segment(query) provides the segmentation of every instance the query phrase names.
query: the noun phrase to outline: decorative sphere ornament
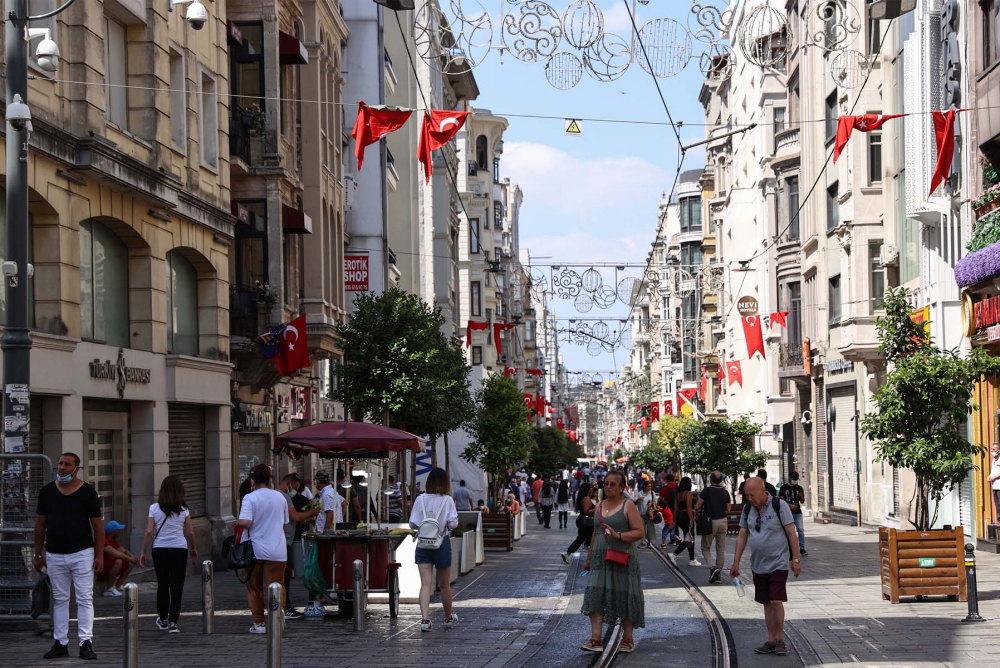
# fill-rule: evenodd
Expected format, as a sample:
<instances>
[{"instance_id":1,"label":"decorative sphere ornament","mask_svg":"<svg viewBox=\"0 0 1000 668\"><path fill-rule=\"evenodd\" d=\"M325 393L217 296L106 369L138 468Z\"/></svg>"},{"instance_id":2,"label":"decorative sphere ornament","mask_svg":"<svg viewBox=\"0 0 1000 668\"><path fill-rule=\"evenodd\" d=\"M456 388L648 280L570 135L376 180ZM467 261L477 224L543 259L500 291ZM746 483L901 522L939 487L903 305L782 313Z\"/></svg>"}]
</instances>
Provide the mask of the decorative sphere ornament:
<instances>
[{"instance_id":1,"label":"decorative sphere ornament","mask_svg":"<svg viewBox=\"0 0 1000 668\"><path fill-rule=\"evenodd\" d=\"M707 80L715 82L725 81L731 76L733 68L732 57L730 49L727 45L719 42L713 42L701 53L699 60L699 68Z\"/></svg>"},{"instance_id":2,"label":"decorative sphere ornament","mask_svg":"<svg viewBox=\"0 0 1000 668\"><path fill-rule=\"evenodd\" d=\"M762 68L783 67L787 55L791 50L793 42L791 31L784 13L766 3L751 10L741 24L737 36L737 40L741 52L748 62Z\"/></svg>"},{"instance_id":3,"label":"decorative sphere ornament","mask_svg":"<svg viewBox=\"0 0 1000 668\"><path fill-rule=\"evenodd\" d=\"M438 71L456 74L469 72L482 63L492 50L493 28L489 14L477 0L452 0L450 5L454 18L449 17L436 2L428 2L422 5L414 17L414 29L415 49L418 55ZM463 7L463 2L471 8Z\"/></svg>"},{"instance_id":4,"label":"decorative sphere ornament","mask_svg":"<svg viewBox=\"0 0 1000 668\"><path fill-rule=\"evenodd\" d=\"M601 38L584 52L583 60L587 73L600 82L607 83L622 77L631 63L631 56L630 45L619 36L605 32Z\"/></svg>"},{"instance_id":5,"label":"decorative sphere ornament","mask_svg":"<svg viewBox=\"0 0 1000 668\"><path fill-rule=\"evenodd\" d=\"M731 28L734 16L734 12L728 0L694 0L688 18L688 26L696 40L711 43L717 41L722 33L726 32Z\"/></svg>"},{"instance_id":6,"label":"decorative sphere ornament","mask_svg":"<svg viewBox=\"0 0 1000 668\"><path fill-rule=\"evenodd\" d=\"M610 327L604 321L600 321L596 323L593 329L594 336L600 339L609 340L611 333Z\"/></svg>"},{"instance_id":7,"label":"decorative sphere ornament","mask_svg":"<svg viewBox=\"0 0 1000 668\"><path fill-rule=\"evenodd\" d=\"M861 16L854 6L841 0L822 0L816 6L811 18L812 28L806 35L806 40L826 51L840 51L848 48L856 39L862 31L863 24Z\"/></svg>"},{"instance_id":8,"label":"decorative sphere ornament","mask_svg":"<svg viewBox=\"0 0 1000 668\"><path fill-rule=\"evenodd\" d=\"M587 313L592 310L594 303L592 296L586 292L582 292L575 298L574 305L577 311L581 313Z\"/></svg>"},{"instance_id":9,"label":"decorative sphere ornament","mask_svg":"<svg viewBox=\"0 0 1000 668\"><path fill-rule=\"evenodd\" d=\"M831 61L831 76L837 85L847 89L854 89L863 85L871 69L871 64L866 55L858 51L847 49L837 53Z\"/></svg>"},{"instance_id":10,"label":"decorative sphere ornament","mask_svg":"<svg viewBox=\"0 0 1000 668\"><path fill-rule=\"evenodd\" d=\"M587 346L587 351L590 355L595 357L600 355L602 351L602 344L598 340L591 338Z\"/></svg>"},{"instance_id":11,"label":"decorative sphere ornament","mask_svg":"<svg viewBox=\"0 0 1000 668\"><path fill-rule=\"evenodd\" d=\"M657 18L646 23L639 31L640 40L645 49L645 54L641 46L636 49L635 57L641 67L647 72L659 78L666 78L675 76L683 71L693 56L692 38L687 29L675 20L667 18Z\"/></svg>"},{"instance_id":12,"label":"decorative sphere ornament","mask_svg":"<svg viewBox=\"0 0 1000 668\"><path fill-rule=\"evenodd\" d=\"M600 272L594 268L589 268L582 273L582 285L585 290L592 293L597 291L603 285L603 278Z\"/></svg>"},{"instance_id":13,"label":"decorative sphere ornament","mask_svg":"<svg viewBox=\"0 0 1000 668\"><path fill-rule=\"evenodd\" d=\"M583 64L576 55L568 52L557 52L545 63L545 75L549 84L559 90L567 90L576 86L583 77Z\"/></svg>"},{"instance_id":14,"label":"decorative sphere ornament","mask_svg":"<svg viewBox=\"0 0 1000 668\"><path fill-rule=\"evenodd\" d=\"M513 56L519 60L526 62L537 62L545 60L555 53L562 39L562 25L560 16L551 6L539 0L525 0L515 5L516 10L505 15L503 19L503 31L514 38L512 43L509 47Z\"/></svg>"},{"instance_id":15,"label":"decorative sphere ornament","mask_svg":"<svg viewBox=\"0 0 1000 668\"><path fill-rule=\"evenodd\" d=\"M602 10L591 0L576 0L568 6L563 15L563 22L564 38L568 44L578 49L583 50L588 48L594 44L602 37L604 28L604 19Z\"/></svg>"},{"instance_id":16,"label":"decorative sphere ornament","mask_svg":"<svg viewBox=\"0 0 1000 668\"><path fill-rule=\"evenodd\" d=\"M596 291L593 296L594 304L603 309L610 308L615 302L617 295L615 290L612 286L604 285Z\"/></svg>"},{"instance_id":17,"label":"decorative sphere ornament","mask_svg":"<svg viewBox=\"0 0 1000 668\"><path fill-rule=\"evenodd\" d=\"M631 306L633 295L639 283L639 279L635 277L626 277L619 282L617 288L617 296L620 301L627 305Z\"/></svg>"}]
</instances>

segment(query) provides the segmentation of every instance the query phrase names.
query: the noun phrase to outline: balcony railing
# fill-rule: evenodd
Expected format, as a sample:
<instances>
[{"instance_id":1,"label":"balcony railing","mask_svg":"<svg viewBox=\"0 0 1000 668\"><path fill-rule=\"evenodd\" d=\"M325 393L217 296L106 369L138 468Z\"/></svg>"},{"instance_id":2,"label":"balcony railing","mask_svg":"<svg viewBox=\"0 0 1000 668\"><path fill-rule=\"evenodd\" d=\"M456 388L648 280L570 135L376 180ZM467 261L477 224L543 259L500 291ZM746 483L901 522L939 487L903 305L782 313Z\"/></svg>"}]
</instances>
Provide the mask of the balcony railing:
<instances>
[{"instance_id":1,"label":"balcony railing","mask_svg":"<svg viewBox=\"0 0 1000 668\"><path fill-rule=\"evenodd\" d=\"M784 130L775 134L774 138L775 144L775 155L780 156L786 154L794 153L799 150L800 140L800 128L797 127Z\"/></svg>"},{"instance_id":2,"label":"balcony railing","mask_svg":"<svg viewBox=\"0 0 1000 668\"><path fill-rule=\"evenodd\" d=\"M229 128L230 146L230 151L231 155L237 156L249 164L251 161L251 151L250 146L251 130L254 116L235 106L231 111Z\"/></svg>"},{"instance_id":3,"label":"balcony railing","mask_svg":"<svg viewBox=\"0 0 1000 668\"><path fill-rule=\"evenodd\" d=\"M264 332L265 325L260 308L260 294L255 291L237 289L231 292L230 311L230 335L234 337L245 337L252 340Z\"/></svg>"},{"instance_id":4,"label":"balcony railing","mask_svg":"<svg viewBox=\"0 0 1000 668\"><path fill-rule=\"evenodd\" d=\"M783 342L779 344L779 368L786 369L790 369L795 368L802 369L803 363L803 354L801 345L791 344Z\"/></svg>"}]
</instances>

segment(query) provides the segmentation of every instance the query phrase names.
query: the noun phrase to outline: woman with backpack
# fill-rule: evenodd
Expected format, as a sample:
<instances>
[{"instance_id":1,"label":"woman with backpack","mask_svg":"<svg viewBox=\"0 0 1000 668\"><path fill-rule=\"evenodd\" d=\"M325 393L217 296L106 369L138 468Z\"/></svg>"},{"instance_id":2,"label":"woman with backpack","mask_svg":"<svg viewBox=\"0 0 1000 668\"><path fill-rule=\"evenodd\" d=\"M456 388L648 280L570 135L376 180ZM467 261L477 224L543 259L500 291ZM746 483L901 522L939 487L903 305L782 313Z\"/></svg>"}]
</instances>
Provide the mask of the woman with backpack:
<instances>
[{"instance_id":1,"label":"woman with backpack","mask_svg":"<svg viewBox=\"0 0 1000 668\"><path fill-rule=\"evenodd\" d=\"M571 509L570 498L570 482L564 479L560 482L556 496L559 525L559 529L568 528L568 517Z\"/></svg>"},{"instance_id":2,"label":"woman with backpack","mask_svg":"<svg viewBox=\"0 0 1000 668\"><path fill-rule=\"evenodd\" d=\"M681 541L672 555L667 555L676 564L676 558L687 548L689 555L689 566L701 566L695 557L694 544L694 514L695 496L692 490L692 479L686 476L681 479L675 494L673 511L676 527L680 533Z\"/></svg>"},{"instance_id":3,"label":"woman with backpack","mask_svg":"<svg viewBox=\"0 0 1000 668\"><path fill-rule=\"evenodd\" d=\"M433 574L436 567L443 608L446 616L445 627L450 629L458 624L458 616L452 612L452 593L450 581L450 571L452 564L452 553L450 543L450 531L458 526L459 521L456 507L450 492L449 477L443 468L435 467L429 473L426 482L426 492L415 499L409 522L410 527L417 531L415 561L418 567L421 583L419 602L422 618L420 626L422 632L431 631L430 602L433 586Z\"/></svg>"},{"instance_id":4,"label":"woman with backpack","mask_svg":"<svg viewBox=\"0 0 1000 668\"><path fill-rule=\"evenodd\" d=\"M179 633L178 623L188 558L195 562L198 556L189 510L186 506L185 489L179 477L170 475L163 479L158 494L158 501L150 506L139 564L142 568L147 566L147 551L152 543L152 557L157 580L157 593L156 604L158 616L156 620L157 629L174 634Z\"/></svg>"},{"instance_id":5,"label":"woman with backpack","mask_svg":"<svg viewBox=\"0 0 1000 668\"><path fill-rule=\"evenodd\" d=\"M578 534L565 553L560 556L567 565L571 556L582 546L590 546L594 530L594 516L596 505L593 498L596 486L585 482L581 486L578 492L576 503L576 509L579 514L576 521Z\"/></svg>"}]
</instances>

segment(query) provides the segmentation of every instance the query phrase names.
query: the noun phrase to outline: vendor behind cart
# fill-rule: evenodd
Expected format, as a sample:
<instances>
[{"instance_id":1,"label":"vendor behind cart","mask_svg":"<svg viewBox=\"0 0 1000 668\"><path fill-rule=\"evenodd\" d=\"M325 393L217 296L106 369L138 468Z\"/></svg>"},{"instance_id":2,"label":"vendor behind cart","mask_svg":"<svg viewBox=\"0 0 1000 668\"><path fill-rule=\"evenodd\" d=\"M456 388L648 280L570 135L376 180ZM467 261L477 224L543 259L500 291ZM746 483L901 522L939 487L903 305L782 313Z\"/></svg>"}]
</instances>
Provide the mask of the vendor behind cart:
<instances>
[{"instance_id":1,"label":"vendor behind cart","mask_svg":"<svg viewBox=\"0 0 1000 668\"><path fill-rule=\"evenodd\" d=\"M313 474L320 504L320 511L316 518L316 533L323 533L327 528L331 528L336 523L343 523L346 510L346 500L336 491L331 483L329 472L322 469Z\"/></svg>"}]
</instances>

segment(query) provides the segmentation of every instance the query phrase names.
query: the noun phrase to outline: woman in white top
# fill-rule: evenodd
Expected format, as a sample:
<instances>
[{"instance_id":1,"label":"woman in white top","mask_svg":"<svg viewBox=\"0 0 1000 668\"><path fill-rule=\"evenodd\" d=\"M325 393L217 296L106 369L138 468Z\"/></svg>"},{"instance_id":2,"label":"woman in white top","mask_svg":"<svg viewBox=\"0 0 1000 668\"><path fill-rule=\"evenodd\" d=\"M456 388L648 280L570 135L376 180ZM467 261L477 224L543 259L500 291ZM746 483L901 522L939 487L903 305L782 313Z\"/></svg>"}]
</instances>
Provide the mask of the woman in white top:
<instances>
[{"instance_id":1,"label":"woman in white top","mask_svg":"<svg viewBox=\"0 0 1000 668\"><path fill-rule=\"evenodd\" d=\"M422 616L421 631L431 631L430 610L430 600L433 582L433 570L437 569L442 602L446 616L445 628L455 627L459 619L452 611L452 594L450 582L450 569L452 565L452 553L450 543L450 530L458 527L458 516L455 504L451 494L448 475L443 468L433 468L428 475L426 482L426 492L415 499L408 524L414 529L419 530L426 519L435 519L443 539L441 546L435 549L416 547L415 562L418 566L421 582L419 601Z\"/></svg>"},{"instance_id":2,"label":"woman in white top","mask_svg":"<svg viewBox=\"0 0 1000 668\"><path fill-rule=\"evenodd\" d=\"M152 556L157 579L157 628L174 634L179 633L178 622L188 557L194 562L198 555L189 511L186 506L184 485L177 476L167 476L161 483L157 502L150 506L139 564L144 568L147 564L146 552L152 542Z\"/></svg>"}]
</instances>

